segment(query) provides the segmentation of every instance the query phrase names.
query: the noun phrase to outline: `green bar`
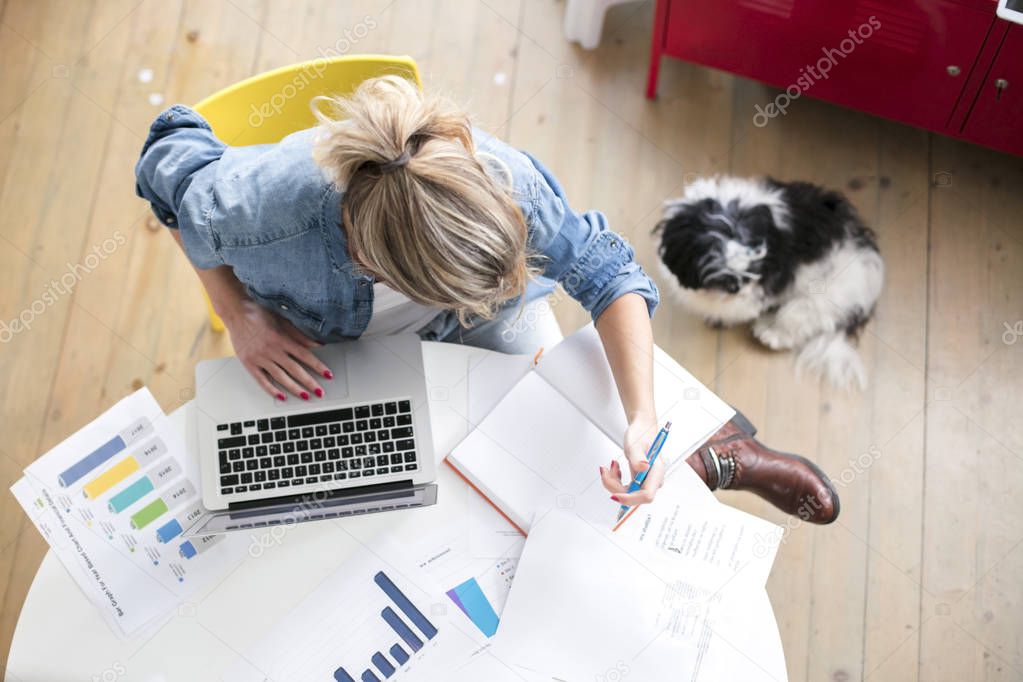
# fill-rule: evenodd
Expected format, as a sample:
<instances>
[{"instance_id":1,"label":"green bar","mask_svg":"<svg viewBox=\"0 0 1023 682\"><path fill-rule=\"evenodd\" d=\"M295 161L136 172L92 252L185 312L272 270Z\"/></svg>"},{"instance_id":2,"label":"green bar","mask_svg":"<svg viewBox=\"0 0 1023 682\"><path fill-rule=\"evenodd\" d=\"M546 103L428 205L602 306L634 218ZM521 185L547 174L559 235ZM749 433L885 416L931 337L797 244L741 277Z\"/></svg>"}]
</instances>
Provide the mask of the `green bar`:
<instances>
[{"instance_id":1,"label":"green bar","mask_svg":"<svg viewBox=\"0 0 1023 682\"><path fill-rule=\"evenodd\" d=\"M131 516L131 523L132 527L138 530L142 529L161 515L168 511L167 504L160 498L157 499L139 511L135 514Z\"/></svg>"}]
</instances>

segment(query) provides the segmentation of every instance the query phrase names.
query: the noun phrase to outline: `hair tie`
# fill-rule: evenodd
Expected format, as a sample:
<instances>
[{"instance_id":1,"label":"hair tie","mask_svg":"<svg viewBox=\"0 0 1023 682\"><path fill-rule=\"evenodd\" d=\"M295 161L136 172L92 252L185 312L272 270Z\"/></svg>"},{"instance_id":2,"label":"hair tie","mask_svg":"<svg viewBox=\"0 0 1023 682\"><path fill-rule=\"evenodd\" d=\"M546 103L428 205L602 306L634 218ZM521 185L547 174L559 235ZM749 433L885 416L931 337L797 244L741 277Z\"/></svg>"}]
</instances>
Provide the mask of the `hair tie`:
<instances>
[{"instance_id":1,"label":"hair tie","mask_svg":"<svg viewBox=\"0 0 1023 682\"><path fill-rule=\"evenodd\" d=\"M392 172L407 165L411 157L410 151L405 150L401 155L387 162L378 165L379 171L383 174L387 174Z\"/></svg>"}]
</instances>

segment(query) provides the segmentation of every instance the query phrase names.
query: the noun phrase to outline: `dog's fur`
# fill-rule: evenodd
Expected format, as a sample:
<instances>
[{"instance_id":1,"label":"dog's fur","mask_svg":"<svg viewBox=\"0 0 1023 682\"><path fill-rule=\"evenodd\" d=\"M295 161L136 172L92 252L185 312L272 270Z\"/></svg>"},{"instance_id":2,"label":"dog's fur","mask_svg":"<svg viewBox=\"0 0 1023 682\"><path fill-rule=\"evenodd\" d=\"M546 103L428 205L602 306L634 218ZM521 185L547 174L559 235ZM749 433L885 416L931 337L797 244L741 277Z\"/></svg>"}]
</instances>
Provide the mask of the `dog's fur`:
<instances>
[{"instance_id":1,"label":"dog's fur","mask_svg":"<svg viewBox=\"0 0 1023 682\"><path fill-rule=\"evenodd\" d=\"M668 280L677 284L678 302L713 325L729 325L753 322L753 336L771 349L797 349L797 365L824 374L834 385L847 386L854 380L866 387L866 374L853 343L870 318L882 288L884 266L872 231L862 222L854 208L842 194L805 182L779 182L772 179L753 180L733 177L702 178L688 186L680 199L665 202L663 218L654 230L660 236L659 257Z\"/></svg>"}]
</instances>

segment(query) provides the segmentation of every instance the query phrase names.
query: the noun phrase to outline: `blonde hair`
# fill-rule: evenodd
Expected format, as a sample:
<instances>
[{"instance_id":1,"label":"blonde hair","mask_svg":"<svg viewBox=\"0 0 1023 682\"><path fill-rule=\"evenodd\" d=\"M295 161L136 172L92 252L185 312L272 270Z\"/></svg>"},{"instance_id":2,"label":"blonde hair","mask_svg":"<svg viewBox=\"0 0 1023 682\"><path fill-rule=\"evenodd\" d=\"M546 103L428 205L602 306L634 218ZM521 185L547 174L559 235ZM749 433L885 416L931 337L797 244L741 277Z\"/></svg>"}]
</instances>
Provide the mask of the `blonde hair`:
<instances>
[{"instance_id":1,"label":"blonde hair","mask_svg":"<svg viewBox=\"0 0 1023 682\"><path fill-rule=\"evenodd\" d=\"M527 264L527 225L508 188L496 183L487 173L474 148L470 123L466 114L447 98L423 94L414 83L394 75L365 80L349 97L318 98L312 103L321 127L314 150L315 160L344 192L345 227L351 252L359 267L415 301L456 311L464 325L471 314L491 319L501 304L522 294L535 270ZM324 102L332 109L327 115L319 109Z\"/></svg>"}]
</instances>

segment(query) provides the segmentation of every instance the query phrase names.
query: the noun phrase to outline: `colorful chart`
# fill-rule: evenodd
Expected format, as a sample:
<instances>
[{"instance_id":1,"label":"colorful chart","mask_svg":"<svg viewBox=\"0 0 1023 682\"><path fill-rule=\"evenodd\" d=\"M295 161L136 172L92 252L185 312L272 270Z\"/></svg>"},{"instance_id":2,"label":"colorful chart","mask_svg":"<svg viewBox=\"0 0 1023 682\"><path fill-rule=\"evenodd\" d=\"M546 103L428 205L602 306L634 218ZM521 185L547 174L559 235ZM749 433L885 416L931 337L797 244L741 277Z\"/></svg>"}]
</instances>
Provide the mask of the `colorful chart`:
<instances>
[{"instance_id":1,"label":"colorful chart","mask_svg":"<svg viewBox=\"0 0 1023 682\"><path fill-rule=\"evenodd\" d=\"M84 496L88 499L95 499L121 483L143 466L155 460L167 451L163 441L158 438L154 438L135 454L125 458L100 475L85 484L82 489Z\"/></svg>"},{"instance_id":2,"label":"colorful chart","mask_svg":"<svg viewBox=\"0 0 1023 682\"><path fill-rule=\"evenodd\" d=\"M483 592L479 584L475 578L471 578L445 593L486 637L491 637L496 633L499 623L499 618L492 605Z\"/></svg>"},{"instance_id":3,"label":"colorful chart","mask_svg":"<svg viewBox=\"0 0 1023 682\"><path fill-rule=\"evenodd\" d=\"M434 625L391 580L382 570L374 575L374 582L390 599L395 607L410 621L411 626L389 605L380 612L381 617L408 648L415 652L423 647L423 637L428 640L434 638L439 632ZM396 663L392 663L380 650L371 654L370 661L384 679L390 678L396 671L398 667L409 659L409 654L398 642L387 650ZM354 678L343 668L339 667L334 672L335 682L355 682ZM364 682L379 682L381 678L368 667L359 677ZM412 626L422 635L417 635Z\"/></svg>"},{"instance_id":4,"label":"colorful chart","mask_svg":"<svg viewBox=\"0 0 1023 682\"><path fill-rule=\"evenodd\" d=\"M129 445L149 434L153 429L151 421L144 416L132 422L129 427L115 436L92 452L76 462L58 475L58 484L62 487L69 487L123 450Z\"/></svg>"}]
</instances>

